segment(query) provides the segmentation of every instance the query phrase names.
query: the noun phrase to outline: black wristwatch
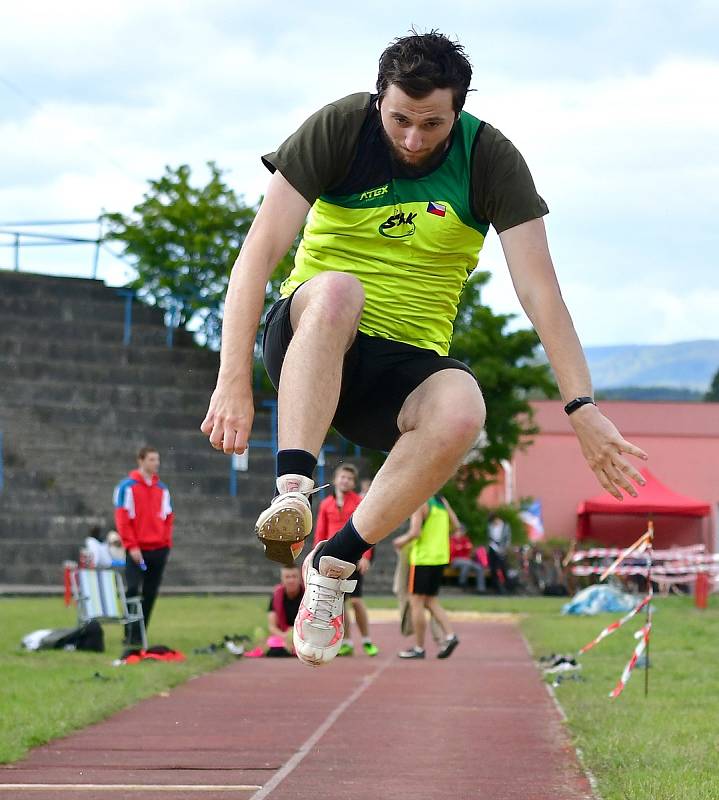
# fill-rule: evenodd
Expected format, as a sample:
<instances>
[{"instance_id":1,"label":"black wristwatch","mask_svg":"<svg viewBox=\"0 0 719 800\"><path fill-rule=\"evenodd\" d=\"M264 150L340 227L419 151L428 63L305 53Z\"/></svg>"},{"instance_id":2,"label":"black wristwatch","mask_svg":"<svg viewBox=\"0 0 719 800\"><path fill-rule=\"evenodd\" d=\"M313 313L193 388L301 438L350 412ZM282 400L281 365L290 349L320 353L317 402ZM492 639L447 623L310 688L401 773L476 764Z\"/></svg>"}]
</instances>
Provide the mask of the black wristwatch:
<instances>
[{"instance_id":1,"label":"black wristwatch","mask_svg":"<svg viewBox=\"0 0 719 800\"><path fill-rule=\"evenodd\" d=\"M589 404L596 405L596 404L593 398L589 396L581 396L583 397L578 397L572 400L563 407L567 415L570 415L578 409L583 406Z\"/></svg>"}]
</instances>

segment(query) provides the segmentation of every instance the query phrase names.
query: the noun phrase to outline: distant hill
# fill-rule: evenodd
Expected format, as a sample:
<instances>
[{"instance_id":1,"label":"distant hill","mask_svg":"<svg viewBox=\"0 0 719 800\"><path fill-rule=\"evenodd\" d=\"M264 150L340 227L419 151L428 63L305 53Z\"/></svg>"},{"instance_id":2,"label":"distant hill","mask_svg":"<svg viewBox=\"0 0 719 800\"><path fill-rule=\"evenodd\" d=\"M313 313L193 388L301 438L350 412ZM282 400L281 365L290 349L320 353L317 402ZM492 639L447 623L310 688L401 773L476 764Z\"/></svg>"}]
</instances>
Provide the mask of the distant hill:
<instances>
[{"instance_id":1,"label":"distant hill","mask_svg":"<svg viewBox=\"0 0 719 800\"><path fill-rule=\"evenodd\" d=\"M682 399L674 392L664 393L661 389L689 391L685 399L700 399L693 397L693 393L704 394L709 388L713 377L719 368L719 340L696 340L663 345L627 345L584 347L596 391L603 392L608 400L612 393L617 400L621 398L609 390L620 390L622 399ZM537 361L547 361L541 350ZM647 390L643 397L636 393L642 389Z\"/></svg>"},{"instance_id":2,"label":"distant hill","mask_svg":"<svg viewBox=\"0 0 719 800\"><path fill-rule=\"evenodd\" d=\"M623 387L667 387L706 392L714 375L719 368L719 340L697 340L664 345L628 345L597 347L589 347L585 349L595 387L602 390Z\"/></svg>"},{"instance_id":3,"label":"distant hill","mask_svg":"<svg viewBox=\"0 0 719 800\"><path fill-rule=\"evenodd\" d=\"M644 387L629 386L595 390L595 397L598 401L609 400L634 401L696 402L702 402L706 392L702 392L684 388L662 387Z\"/></svg>"}]
</instances>

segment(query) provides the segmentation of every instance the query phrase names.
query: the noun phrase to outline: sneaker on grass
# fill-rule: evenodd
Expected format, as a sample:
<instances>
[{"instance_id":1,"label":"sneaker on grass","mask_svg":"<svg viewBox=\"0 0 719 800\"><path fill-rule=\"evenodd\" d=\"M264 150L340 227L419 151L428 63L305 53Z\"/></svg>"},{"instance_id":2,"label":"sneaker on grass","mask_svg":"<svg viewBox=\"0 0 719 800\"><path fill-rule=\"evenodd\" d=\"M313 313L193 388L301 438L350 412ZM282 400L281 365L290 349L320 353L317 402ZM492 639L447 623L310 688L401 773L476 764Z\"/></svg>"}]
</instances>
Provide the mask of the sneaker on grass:
<instances>
[{"instance_id":1,"label":"sneaker on grass","mask_svg":"<svg viewBox=\"0 0 719 800\"><path fill-rule=\"evenodd\" d=\"M293 638L295 650L300 661L311 666L319 666L329 662L337 655L344 637L343 610L345 593L352 592L356 586L356 580L346 580L356 570L356 565L330 556L320 556L319 570L314 568L313 561L316 551L325 543L320 543L304 560L302 574L305 591L294 624Z\"/></svg>"}]
</instances>

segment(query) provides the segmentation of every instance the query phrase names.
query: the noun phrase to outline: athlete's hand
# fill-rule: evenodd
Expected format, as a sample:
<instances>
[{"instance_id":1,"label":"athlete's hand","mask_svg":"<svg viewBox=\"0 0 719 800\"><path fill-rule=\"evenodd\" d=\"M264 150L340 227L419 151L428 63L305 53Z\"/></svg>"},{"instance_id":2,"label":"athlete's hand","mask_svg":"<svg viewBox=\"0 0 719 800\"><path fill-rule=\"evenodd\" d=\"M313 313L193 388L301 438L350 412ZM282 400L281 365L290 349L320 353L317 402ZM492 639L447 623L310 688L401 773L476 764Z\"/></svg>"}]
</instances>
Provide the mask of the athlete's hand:
<instances>
[{"instance_id":1,"label":"athlete's hand","mask_svg":"<svg viewBox=\"0 0 719 800\"><path fill-rule=\"evenodd\" d=\"M584 456L602 486L618 500L623 500L622 489L633 497L637 497L637 491L631 480L642 487L646 481L634 466L623 457L623 452L645 460L649 457L644 451L624 439L611 421L600 412L596 406L588 404L576 410L569 418L577 436Z\"/></svg>"},{"instance_id":2,"label":"athlete's hand","mask_svg":"<svg viewBox=\"0 0 719 800\"><path fill-rule=\"evenodd\" d=\"M367 573L370 567L370 561L367 557L362 557L359 561L357 565L357 569L359 573L363 576Z\"/></svg>"},{"instance_id":3,"label":"athlete's hand","mask_svg":"<svg viewBox=\"0 0 719 800\"><path fill-rule=\"evenodd\" d=\"M212 395L207 413L200 427L201 431L208 436L212 447L227 454L242 454L247 448L254 416L254 406L251 386L240 386L219 382Z\"/></svg>"},{"instance_id":4,"label":"athlete's hand","mask_svg":"<svg viewBox=\"0 0 719 800\"><path fill-rule=\"evenodd\" d=\"M127 553L136 564L139 565L142 563L143 559L142 553L140 547L134 547L128 549Z\"/></svg>"}]
</instances>

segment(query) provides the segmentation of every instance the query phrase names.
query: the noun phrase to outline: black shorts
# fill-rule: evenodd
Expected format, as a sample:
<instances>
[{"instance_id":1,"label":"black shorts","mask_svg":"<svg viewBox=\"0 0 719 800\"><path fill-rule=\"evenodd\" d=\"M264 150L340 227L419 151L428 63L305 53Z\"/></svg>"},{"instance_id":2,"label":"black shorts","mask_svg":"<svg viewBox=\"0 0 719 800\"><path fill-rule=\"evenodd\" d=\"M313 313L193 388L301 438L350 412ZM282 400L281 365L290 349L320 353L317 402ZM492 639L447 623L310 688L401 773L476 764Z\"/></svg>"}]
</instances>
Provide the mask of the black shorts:
<instances>
[{"instance_id":1,"label":"black shorts","mask_svg":"<svg viewBox=\"0 0 719 800\"><path fill-rule=\"evenodd\" d=\"M356 588L352 592L347 594L346 597L353 598L362 598L363 594L363 584L364 576L356 569L354 573L350 576L349 580L357 580Z\"/></svg>"},{"instance_id":2,"label":"black shorts","mask_svg":"<svg viewBox=\"0 0 719 800\"><path fill-rule=\"evenodd\" d=\"M447 565L410 565L408 592L417 595L436 596L438 595L444 570Z\"/></svg>"},{"instance_id":3,"label":"black shorts","mask_svg":"<svg viewBox=\"0 0 719 800\"><path fill-rule=\"evenodd\" d=\"M411 392L434 373L448 369L459 369L475 377L469 367L455 359L440 355L433 351L359 332L345 356L339 402L332 424L337 431L348 440L360 446L388 452L400 436L397 419L404 402ZM267 372L274 386L278 388L283 361L293 334L290 317L291 296L275 303L268 312L263 339L263 358Z\"/></svg>"}]
</instances>

